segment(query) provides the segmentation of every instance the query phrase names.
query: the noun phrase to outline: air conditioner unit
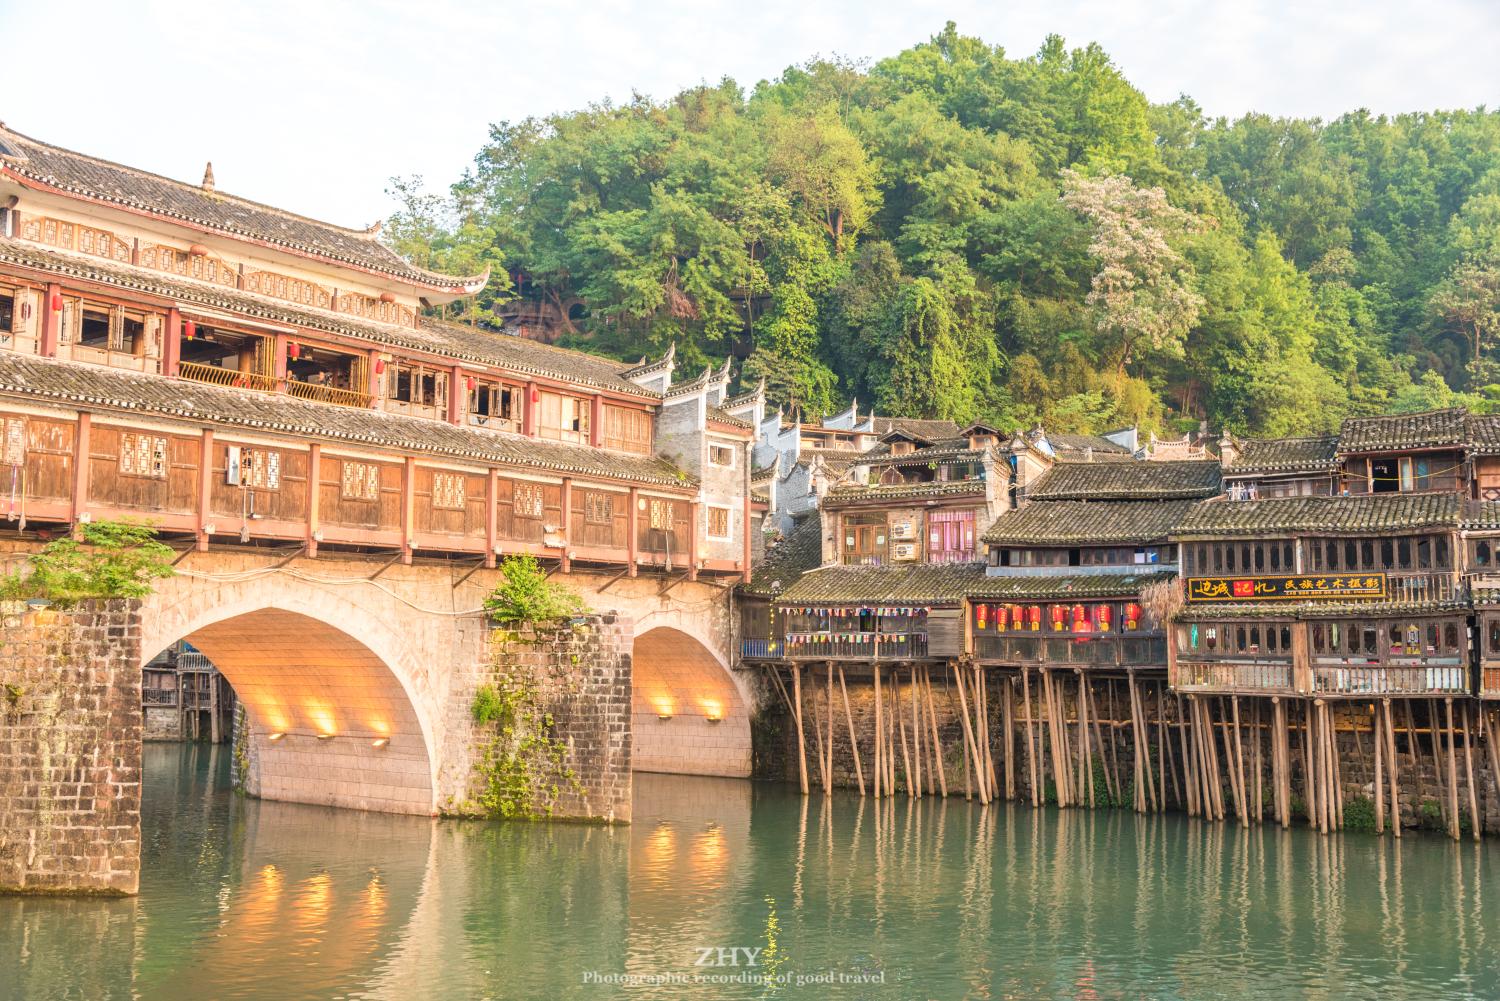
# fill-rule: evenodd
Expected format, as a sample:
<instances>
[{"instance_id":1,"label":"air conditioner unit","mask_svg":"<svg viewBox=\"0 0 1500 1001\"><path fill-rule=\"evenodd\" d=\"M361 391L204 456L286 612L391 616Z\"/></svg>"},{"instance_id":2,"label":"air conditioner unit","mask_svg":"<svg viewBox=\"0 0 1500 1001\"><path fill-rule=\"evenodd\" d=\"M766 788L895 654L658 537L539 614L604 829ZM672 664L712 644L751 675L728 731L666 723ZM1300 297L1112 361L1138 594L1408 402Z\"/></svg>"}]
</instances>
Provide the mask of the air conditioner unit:
<instances>
[{"instance_id":1,"label":"air conditioner unit","mask_svg":"<svg viewBox=\"0 0 1500 1001\"><path fill-rule=\"evenodd\" d=\"M916 538L916 527L914 522L910 521L897 521L891 527L890 532L892 540L912 540Z\"/></svg>"},{"instance_id":2,"label":"air conditioner unit","mask_svg":"<svg viewBox=\"0 0 1500 1001\"><path fill-rule=\"evenodd\" d=\"M892 546L892 558L895 560L909 561L917 558L917 546L913 543L898 543Z\"/></svg>"}]
</instances>

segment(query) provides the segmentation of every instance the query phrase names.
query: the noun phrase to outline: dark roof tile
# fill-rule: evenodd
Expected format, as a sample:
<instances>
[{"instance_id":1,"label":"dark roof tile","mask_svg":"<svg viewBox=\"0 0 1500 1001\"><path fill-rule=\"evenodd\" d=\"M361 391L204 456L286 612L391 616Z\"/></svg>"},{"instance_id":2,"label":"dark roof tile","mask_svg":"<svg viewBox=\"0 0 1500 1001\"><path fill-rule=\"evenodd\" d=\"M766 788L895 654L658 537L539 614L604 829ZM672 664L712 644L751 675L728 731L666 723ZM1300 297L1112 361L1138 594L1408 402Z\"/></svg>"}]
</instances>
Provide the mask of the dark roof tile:
<instances>
[{"instance_id":1,"label":"dark roof tile","mask_svg":"<svg viewBox=\"0 0 1500 1001\"><path fill-rule=\"evenodd\" d=\"M822 517L816 510L795 521L791 531L780 541L771 546L764 557L753 569L751 581L740 588L743 592L754 595L772 597L780 594L797 583L802 576L820 565L822 554Z\"/></svg>"},{"instance_id":2,"label":"dark roof tile","mask_svg":"<svg viewBox=\"0 0 1500 1001\"><path fill-rule=\"evenodd\" d=\"M980 479L954 481L937 481L879 485L840 485L833 488L825 498L825 503L837 503L875 499L930 498L971 495L982 498L985 493L985 481Z\"/></svg>"},{"instance_id":3,"label":"dark roof tile","mask_svg":"<svg viewBox=\"0 0 1500 1001\"><path fill-rule=\"evenodd\" d=\"M213 232L283 247L376 272L429 288L478 290L486 276L449 276L416 267L379 241L374 232L351 229L311 219L248 200L53 146L0 127L0 167L29 182L83 197L171 218Z\"/></svg>"},{"instance_id":4,"label":"dark roof tile","mask_svg":"<svg viewBox=\"0 0 1500 1001\"><path fill-rule=\"evenodd\" d=\"M1238 453L1225 471L1226 476L1281 473L1315 473L1330 472L1337 467L1336 452L1338 448L1338 437L1331 435L1269 439L1248 439L1237 442Z\"/></svg>"},{"instance_id":5,"label":"dark roof tile","mask_svg":"<svg viewBox=\"0 0 1500 1001\"><path fill-rule=\"evenodd\" d=\"M1336 533L1345 534L1457 526L1460 512L1460 497L1450 493L1423 494L1381 494L1350 496L1307 496L1247 501L1215 499L1195 504L1173 533L1173 538L1228 537L1250 537L1307 533Z\"/></svg>"},{"instance_id":6,"label":"dark roof tile","mask_svg":"<svg viewBox=\"0 0 1500 1001\"><path fill-rule=\"evenodd\" d=\"M1465 443L1468 433L1465 410L1460 407L1417 413L1367 417L1345 418L1340 429L1338 450L1340 454L1360 453L1409 448L1460 446Z\"/></svg>"},{"instance_id":7,"label":"dark roof tile","mask_svg":"<svg viewBox=\"0 0 1500 1001\"><path fill-rule=\"evenodd\" d=\"M684 487L695 483L662 459L455 426L440 421L363 409L320 404L284 395L221 387L59 360L0 353L0 396L36 402L61 402L89 409L146 413L265 432L343 440L385 448L623 480Z\"/></svg>"},{"instance_id":8,"label":"dark roof tile","mask_svg":"<svg viewBox=\"0 0 1500 1001\"><path fill-rule=\"evenodd\" d=\"M1119 501L1033 501L999 516L984 534L983 541L993 545L1031 545L1140 544L1165 540L1196 502L1191 499Z\"/></svg>"},{"instance_id":9,"label":"dark roof tile","mask_svg":"<svg viewBox=\"0 0 1500 1001\"><path fill-rule=\"evenodd\" d=\"M1219 493L1222 474L1218 462L1196 460L1174 461L1141 460L1128 462L1060 463L1050 470L1027 491L1030 500L1101 500L1203 498Z\"/></svg>"}]
</instances>

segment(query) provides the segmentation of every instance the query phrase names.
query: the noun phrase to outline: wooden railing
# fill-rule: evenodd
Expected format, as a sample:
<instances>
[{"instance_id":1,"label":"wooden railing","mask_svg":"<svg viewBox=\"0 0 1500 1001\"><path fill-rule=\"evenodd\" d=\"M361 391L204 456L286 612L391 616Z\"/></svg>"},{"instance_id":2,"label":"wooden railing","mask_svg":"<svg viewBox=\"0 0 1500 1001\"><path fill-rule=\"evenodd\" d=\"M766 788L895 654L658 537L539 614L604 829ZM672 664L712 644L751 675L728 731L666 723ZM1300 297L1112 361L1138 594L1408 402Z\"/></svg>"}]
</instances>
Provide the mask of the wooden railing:
<instances>
[{"instance_id":1,"label":"wooden railing","mask_svg":"<svg viewBox=\"0 0 1500 1001\"><path fill-rule=\"evenodd\" d=\"M1355 665L1326 666L1314 664L1312 668L1313 691L1317 693L1364 696L1369 695L1398 695L1467 694L1469 690L1469 671L1464 665L1455 663L1446 665L1404 666Z\"/></svg>"},{"instance_id":2,"label":"wooden railing","mask_svg":"<svg viewBox=\"0 0 1500 1001\"><path fill-rule=\"evenodd\" d=\"M1076 637L1065 634L1011 635L975 634L974 639L974 654L977 660L1004 663L1111 667L1116 666L1163 666L1167 662L1164 636L1147 634Z\"/></svg>"},{"instance_id":3,"label":"wooden railing","mask_svg":"<svg viewBox=\"0 0 1500 1001\"><path fill-rule=\"evenodd\" d=\"M1500 698L1500 667L1485 666L1481 673L1480 695L1483 697Z\"/></svg>"},{"instance_id":4,"label":"wooden railing","mask_svg":"<svg viewBox=\"0 0 1500 1001\"><path fill-rule=\"evenodd\" d=\"M1457 600L1464 597L1463 585L1448 571L1405 574L1391 574L1387 576L1388 600L1398 602L1444 602Z\"/></svg>"},{"instance_id":5,"label":"wooden railing","mask_svg":"<svg viewBox=\"0 0 1500 1001\"><path fill-rule=\"evenodd\" d=\"M178 376L184 379L220 386L234 388L242 388L265 392L275 392L277 388L277 381L275 377L256 373L251 373L181 360L178 364Z\"/></svg>"},{"instance_id":6,"label":"wooden railing","mask_svg":"<svg viewBox=\"0 0 1500 1001\"><path fill-rule=\"evenodd\" d=\"M1193 662L1178 660L1171 683L1178 689L1206 691L1255 691L1294 692L1293 667L1290 661L1239 661Z\"/></svg>"},{"instance_id":7,"label":"wooden railing","mask_svg":"<svg viewBox=\"0 0 1500 1001\"><path fill-rule=\"evenodd\" d=\"M851 632L847 633L789 633L785 641L785 657L803 659L882 660L923 658L927 656L927 637L925 633L888 634L871 632Z\"/></svg>"},{"instance_id":8,"label":"wooden railing","mask_svg":"<svg viewBox=\"0 0 1500 1001\"><path fill-rule=\"evenodd\" d=\"M294 381L287 381L287 391L291 396L311 401L334 405L357 408L369 408L371 401L370 394L342 388L319 384Z\"/></svg>"},{"instance_id":9,"label":"wooden railing","mask_svg":"<svg viewBox=\"0 0 1500 1001\"><path fill-rule=\"evenodd\" d=\"M159 707L172 707L177 705L177 691L173 689L155 689L147 688L142 690L142 701L144 706Z\"/></svg>"}]
</instances>

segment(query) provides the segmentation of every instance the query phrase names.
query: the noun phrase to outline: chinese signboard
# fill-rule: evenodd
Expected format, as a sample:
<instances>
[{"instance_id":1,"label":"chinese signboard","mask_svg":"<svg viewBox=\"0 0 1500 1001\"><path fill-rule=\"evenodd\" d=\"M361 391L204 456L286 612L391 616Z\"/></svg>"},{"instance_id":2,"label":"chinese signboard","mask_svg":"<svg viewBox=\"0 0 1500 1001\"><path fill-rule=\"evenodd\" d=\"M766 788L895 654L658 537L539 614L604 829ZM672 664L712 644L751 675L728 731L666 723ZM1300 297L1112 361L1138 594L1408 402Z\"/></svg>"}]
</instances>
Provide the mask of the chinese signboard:
<instances>
[{"instance_id":1,"label":"chinese signboard","mask_svg":"<svg viewBox=\"0 0 1500 1001\"><path fill-rule=\"evenodd\" d=\"M1381 599L1387 597L1386 576L1383 572L1366 574L1228 577L1191 577L1187 579L1187 595L1189 602L1231 601L1235 602L1320 600Z\"/></svg>"}]
</instances>

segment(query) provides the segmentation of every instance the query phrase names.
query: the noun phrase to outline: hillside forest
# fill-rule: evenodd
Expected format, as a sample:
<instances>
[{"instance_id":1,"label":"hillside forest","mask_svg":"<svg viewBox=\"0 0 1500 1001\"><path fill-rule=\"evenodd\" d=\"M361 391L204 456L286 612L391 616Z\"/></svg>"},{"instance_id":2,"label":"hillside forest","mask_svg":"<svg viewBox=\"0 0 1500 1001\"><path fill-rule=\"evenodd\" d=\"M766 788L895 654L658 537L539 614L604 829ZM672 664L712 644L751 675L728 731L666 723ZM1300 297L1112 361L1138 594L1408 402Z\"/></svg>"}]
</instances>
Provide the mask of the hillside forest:
<instances>
[{"instance_id":1,"label":"hillside forest","mask_svg":"<svg viewBox=\"0 0 1500 1001\"><path fill-rule=\"evenodd\" d=\"M493 126L472 167L443 195L428 194L420 177L392 181L400 206L383 230L391 245L422 265L457 273L493 269L485 292L444 310L453 320L501 330L526 309L558 318L548 335L571 347L631 360L676 346L681 374L732 356L743 387L765 377L771 401L810 415L835 411L852 399L887 414L1093 432L1132 424L1167 436L1206 427L1251 435L1309 434L1333 428L1345 416L1462 404L1500 410L1500 113L1482 108L1382 116L1358 109L1329 122L1265 116L1209 119L1190 97L1153 105L1097 45L1071 49L1057 36L1019 59L950 25L930 40L871 64L817 58L747 90L735 81Z\"/></svg>"}]
</instances>

